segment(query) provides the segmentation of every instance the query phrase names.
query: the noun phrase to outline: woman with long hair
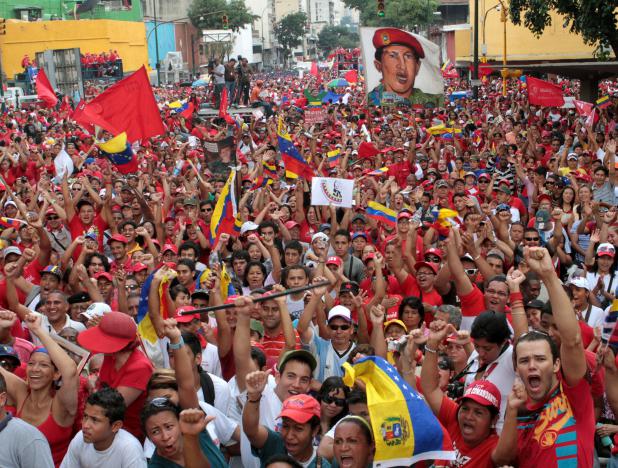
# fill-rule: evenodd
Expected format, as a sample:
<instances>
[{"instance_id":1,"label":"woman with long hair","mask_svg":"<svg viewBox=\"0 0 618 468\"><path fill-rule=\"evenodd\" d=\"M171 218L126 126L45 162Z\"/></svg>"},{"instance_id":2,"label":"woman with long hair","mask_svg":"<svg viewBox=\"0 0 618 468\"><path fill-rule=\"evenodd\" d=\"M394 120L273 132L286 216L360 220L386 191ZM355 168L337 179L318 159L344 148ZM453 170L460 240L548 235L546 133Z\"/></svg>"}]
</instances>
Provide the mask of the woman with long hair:
<instances>
[{"instance_id":1,"label":"woman with long hair","mask_svg":"<svg viewBox=\"0 0 618 468\"><path fill-rule=\"evenodd\" d=\"M27 364L26 370L27 382L0 367L0 371L6 380L8 394L17 408L16 416L38 428L48 440L52 453L52 457L56 468L60 465L74 434L73 428L78 408L78 391L79 381L76 364L69 356L51 337L42 325L41 314L31 313L25 319L31 333L41 342L42 346L34 349Z\"/></svg>"},{"instance_id":2,"label":"woman with long hair","mask_svg":"<svg viewBox=\"0 0 618 468\"><path fill-rule=\"evenodd\" d=\"M325 379L316 398L320 402L321 416L321 434L325 434L348 412L347 403L348 389L345 385L340 377L333 376Z\"/></svg>"}]
</instances>

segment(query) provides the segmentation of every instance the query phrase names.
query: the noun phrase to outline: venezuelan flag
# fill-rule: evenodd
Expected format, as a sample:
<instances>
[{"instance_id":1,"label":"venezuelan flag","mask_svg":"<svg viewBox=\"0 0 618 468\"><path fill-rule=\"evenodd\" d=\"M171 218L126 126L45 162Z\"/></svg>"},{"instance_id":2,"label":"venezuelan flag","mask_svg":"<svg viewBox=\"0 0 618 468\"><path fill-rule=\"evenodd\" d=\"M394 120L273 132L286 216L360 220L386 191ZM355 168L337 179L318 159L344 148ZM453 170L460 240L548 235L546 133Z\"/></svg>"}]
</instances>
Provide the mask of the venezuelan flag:
<instances>
[{"instance_id":1,"label":"venezuelan flag","mask_svg":"<svg viewBox=\"0 0 618 468\"><path fill-rule=\"evenodd\" d=\"M210 236L211 246L215 246L218 241L219 237L222 233L233 233L237 211L235 195L235 179L236 171L232 170L223 188L215 206L211 220L210 227Z\"/></svg>"},{"instance_id":2,"label":"venezuelan flag","mask_svg":"<svg viewBox=\"0 0 618 468\"><path fill-rule=\"evenodd\" d=\"M195 105L191 102L185 102L177 111L183 118L187 119L191 117L192 116L195 109Z\"/></svg>"},{"instance_id":3,"label":"venezuelan flag","mask_svg":"<svg viewBox=\"0 0 618 468\"><path fill-rule=\"evenodd\" d=\"M396 226L397 222L397 213L393 210L385 206L373 201L369 201L367 206L366 213L368 216L392 226Z\"/></svg>"},{"instance_id":4,"label":"venezuelan flag","mask_svg":"<svg viewBox=\"0 0 618 468\"><path fill-rule=\"evenodd\" d=\"M329 167L332 168L336 167L338 165L340 158L340 151L341 150L337 149L327 153Z\"/></svg>"},{"instance_id":5,"label":"venezuelan flag","mask_svg":"<svg viewBox=\"0 0 618 468\"><path fill-rule=\"evenodd\" d=\"M366 175L373 176L379 176L384 174L388 172L388 168L387 167L384 167L377 169L370 172Z\"/></svg>"},{"instance_id":6,"label":"venezuelan flag","mask_svg":"<svg viewBox=\"0 0 618 468\"><path fill-rule=\"evenodd\" d=\"M135 158L130 144L127 140L127 136L126 132L123 132L107 141L98 143L98 146L102 154L108 158L116 167L119 172L123 174L127 174L137 172L138 168L138 164Z\"/></svg>"},{"instance_id":7,"label":"venezuelan flag","mask_svg":"<svg viewBox=\"0 0 618 468\"><path fill-rule=\"evenodd\" d=\"M262 161L263 169L263 173L266 177L271 179L274 180L277 178L277 169L275 164L264 161Z\"/></svg>"},{"instance_id":8,"label":"venezuelan flag","mask_svg":"<svg viewBox=\"0 0 618 468\"><path fill-rule=\"evenodd\" d=\"M179 109L183 107L183 106L186 102L179 100L174 101L167 104L168 108L173 109Z\"/></svg>"},{"instance_id":9,"label":"venezuelan flag","mask_svg":"<svg viewBox=\"0 0 618 468\"><path fill-rule=\"evenodd\" d=\"M151 343L157 343L158 337L155 328L148 313L149 295L154 277L156 271L153 271L147 278L142 286L138 308L137 320L138 326L138 331L141 337ZM161 316L164 320L171 317L165 299L166 292L172 279L176 276L176 272L171 270L165 277L159 286L159 292L160 310Z\"/></svg>"},{"instance_id":10,"label":"venezuelan flag","mask_svg":"<svg viewBox=\"0 0 618 468\"><path fill-rule=\"evenodd\" d=\"M597 100L596 101L596 106L600 109L604 109L610 106L612 104L608 95L604 95L606 96L603 96Z\"/></svg>"},{"instance_id":11,"label":"venezuelan flag","mask_svg":"<svg viewBox=\"0 0 618 468\"><path fill-rule=\"evenodd\" d=\"M221 278L220 285L221 297L224 302L228 297L234 295L238 294L235 289L231 281L231 278L225 267L225 263L223 263L221 270ZM196 285L196 289L205 289L205 285L210 274L211 270L208 268L197 277L195 285Z\"/></svg>"},{"instance_id":12,"label":"venezuelan flag","mask_svg":"<svg viewBox=\"0 0 618 468\"><path fill-rule=\"evenodd\" d=\"M295 179L299 177L303 177L310 182L313 176L313 172L311 168L299 153L292 142L291 138L284 128L282 119L280 118L277 132L278 136L279 147L286 170L286 177Z\"/></svg>"},{"instance_id":13,"label":"venezuelan flag","mask_svg":"<svg viewBox=\"0 0 618 468\"><path fill-rule=\"evenodd\" d=\"M423 460L455 460L455 453L450 445L450 441L443 428L424 400L400 375L395 368L384 359L376 356L369 356L359 360L352 366L348 363L344 364L344 381L349 387L353 386L356 379L363 381L366 386L367 400L376 447L373 466L381 468L412 465Z\"/></svg>"},{"instance_id":14,"label":"venezuelan flag","mask_svg":"<svg viewBox=\"0 0 618 468\"><path fill-rule=\"evenodd\" d=\"M18 229L22 226L27 224L26 222L15 218L0 217L0 230L8 229L12 228L16 230Z\"/></svg>"}]
</instances>

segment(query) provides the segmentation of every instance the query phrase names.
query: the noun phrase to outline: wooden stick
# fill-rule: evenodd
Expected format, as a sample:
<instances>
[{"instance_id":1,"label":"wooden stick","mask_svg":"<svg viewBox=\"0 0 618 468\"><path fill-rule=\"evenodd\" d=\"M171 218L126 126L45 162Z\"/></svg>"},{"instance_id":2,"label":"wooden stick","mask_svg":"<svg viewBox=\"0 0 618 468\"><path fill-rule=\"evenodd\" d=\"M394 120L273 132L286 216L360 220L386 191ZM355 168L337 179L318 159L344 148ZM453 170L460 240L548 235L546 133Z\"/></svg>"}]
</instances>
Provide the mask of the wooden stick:
<instances>
[{"instance_id":1,"label":"wooden stick","mask_svg":"<svg viewBox=\"0 0 618 468\"><path fill-rule=\"evenodd\" d=\"M316 288L330 285L330 281L324 281L322 282L308 285L296 288L288 289L284 291L267 294L253 299L254 302L262 302L279 297L306 291ZM234 303L228 303L215 306L204 307L184 312L181 312L177 315L191 315L199 313L205 313L218 310L230 309L235 307Z\"/></svg>"}]
</instances>

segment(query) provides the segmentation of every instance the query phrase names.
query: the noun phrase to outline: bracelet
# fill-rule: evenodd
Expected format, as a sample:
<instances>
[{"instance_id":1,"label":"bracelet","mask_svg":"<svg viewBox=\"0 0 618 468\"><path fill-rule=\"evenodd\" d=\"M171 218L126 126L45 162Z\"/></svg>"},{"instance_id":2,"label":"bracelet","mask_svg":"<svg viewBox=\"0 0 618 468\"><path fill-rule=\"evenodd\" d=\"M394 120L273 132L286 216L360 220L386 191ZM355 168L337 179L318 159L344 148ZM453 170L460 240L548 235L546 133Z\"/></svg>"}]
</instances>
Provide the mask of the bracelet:
<instances>
[{"instance_id":1,"label":"bracelet","mask_svg":"<svg viewBox=\"0 0 618 468\"><path fill-rule=\"evenodd\" d=\"M426 352L437 354L437 350L433 349L426 345L425 344L425 348L424 348Z\"/></svg>"},{"instance_id":2,"label":"bracelet","mask_svg":"<svg viewBox=\"0 0 618 468\"><path fill-rule=\"evenodd\" d=\"M511 315L514 316L524 316L526 315L525 312L511 312Z\"/></svg>"},{"instance_id":3,"label":"bracelet","mask_svg":"<svg viewBox=\"0 0 618 468\"><path fill-rule=\"evenodd\" d=\"M512 292L510 295L509 299L511 303L515 301L519 300L523 301L523 296L521 292L519 291L515 292Z\"/></svg>"},{"instance_id":4,"label":"bracelet","mask_svg":"<svg viewBox=\"0 0 618 468\"><path fill-rule=\"evenodd\" d=\"M182 337L181 337L179 342L175 344L170 342L169 347L172 350L176 350L181 349L184 345L184 341Z\"/></svg>"},{"instance_id":5,"label":"bracelet","mask_svg":"<svg viewBox=\"0 0 618 468\"><path fill-rule=\"evenodd\" d=\"M474 261L478 260L481 256L479 253L476 257L473 257L473 261Z\"/></svg>"}]
</instances>

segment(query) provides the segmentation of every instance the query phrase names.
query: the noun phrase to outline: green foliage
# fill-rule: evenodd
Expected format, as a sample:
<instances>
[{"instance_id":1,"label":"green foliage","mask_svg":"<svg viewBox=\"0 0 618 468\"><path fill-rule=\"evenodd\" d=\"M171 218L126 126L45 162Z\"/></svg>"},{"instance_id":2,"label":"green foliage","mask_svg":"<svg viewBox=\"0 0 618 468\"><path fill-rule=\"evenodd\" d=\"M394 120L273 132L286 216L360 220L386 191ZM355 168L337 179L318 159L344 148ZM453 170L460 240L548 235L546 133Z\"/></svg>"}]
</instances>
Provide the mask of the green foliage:
<instances>
[{"instance_id":1,"label":"green foliage","mask_svg":"<svg viewBox=\"0 0 618 468\"><path fill-rule=\"evenodd\" d=\"M306 32L307 15L303 12L296 12L285 16L275 25L274 34L284 52L284 60L287 64L287 59L292 50L302 44L302 38Z\"/></svg>"},{"instance_id":2,"label":"green foliage","mask_svg":"<svg viewBox=\"0 0 618 468\"><path fill-rule=\"evenodd\" d=\"M252 23L258 16L252 15L246 6L244 0L231 0L229 3L224 0L193 0L188 12L188 15L193 25L199 29L223 29L222 16L227 15L229 23L229 29L236 31L245 26Z\"/></svg>"},{"instance_id":3,"label":"green foliage","mask_svg":"<svg viewBox=\"0 0 618 468\"><path fill-rule=\"evenodd\" d=\"M356 9L360 11L360 22L362 26L389 27L396 27L408 30L412 30L415 25L421 26L431 24L434 20L434 13L438 5L438 0L385 0L385 17L379 17L377 13L377 5L376 0L342 0L347 7Z\"/></svg>"},{"instance_id":4,"label":"green foliage","mask_svg":"<svg viewBox=\"0 0 618 468\"><path fill-rule=\"evenodd\" d=\"M347 49L359 47L359 37L358 33L344 26L325 26L318 35L318 46L325 54L338 47L342 47Z\"/></svg>"},{"instance_id":5,"label":"green foliage","mask_svg":"<svg viewBox=\"0 0 618 468\"><path fill-rule=\"evenodd\" d=\"M614 51L614 55L618 57L618 33L616 11L618 4L618 0L511 0L509 7L511 20L516 25L522 24L537 36L541 35L546 28L552 24L550 13L553 10L564 16L565 24L560 26L565 28L570 24L570 31L581 36L586 44L597 46L597 52L603 55L602 48L610 48Z\"/></svg>"}]
</instances>

